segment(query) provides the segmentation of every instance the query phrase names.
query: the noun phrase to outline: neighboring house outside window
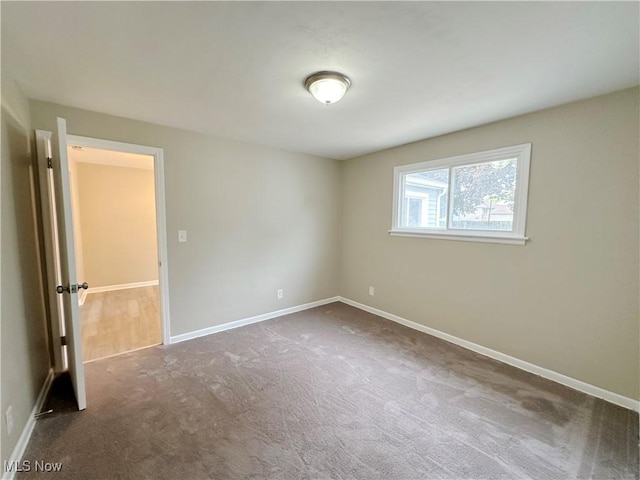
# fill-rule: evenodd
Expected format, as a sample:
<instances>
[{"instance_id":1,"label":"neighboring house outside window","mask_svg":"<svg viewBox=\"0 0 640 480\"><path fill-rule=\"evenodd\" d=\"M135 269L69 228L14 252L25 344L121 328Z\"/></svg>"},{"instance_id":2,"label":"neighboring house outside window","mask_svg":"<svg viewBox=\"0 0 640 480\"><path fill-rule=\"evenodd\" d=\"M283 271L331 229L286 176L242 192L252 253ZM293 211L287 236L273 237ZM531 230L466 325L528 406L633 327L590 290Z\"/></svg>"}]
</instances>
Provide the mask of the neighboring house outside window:
<instances>
[{"instance_id":1,"label":"neighboring house outside window","mask_svg":"<svg viewBox=\"0 0 640 480\"><path fill-rule=\"evenodd\" d=\"M493 150L398 167L394 168L394 213L391 234L400 235L420 236L506 243L524 244L530 156L531 144L525 144Z\"/></svg>"},{"instance_id":2,"label":"neighboring house outside window","mask_svg":"<svg viewBox=\"0 0 640 480\"><path fill-rule=\"evenodd\" d=\"M448 184L442 181L430 179L428 174L417 173L413 175L408 175L405 186L405 192L407 205L405 218L403 224L409 227L425 227L440 228L444 227L445 219L442 214L442 197L447 194Z\"/></svg>"}]
</instances>

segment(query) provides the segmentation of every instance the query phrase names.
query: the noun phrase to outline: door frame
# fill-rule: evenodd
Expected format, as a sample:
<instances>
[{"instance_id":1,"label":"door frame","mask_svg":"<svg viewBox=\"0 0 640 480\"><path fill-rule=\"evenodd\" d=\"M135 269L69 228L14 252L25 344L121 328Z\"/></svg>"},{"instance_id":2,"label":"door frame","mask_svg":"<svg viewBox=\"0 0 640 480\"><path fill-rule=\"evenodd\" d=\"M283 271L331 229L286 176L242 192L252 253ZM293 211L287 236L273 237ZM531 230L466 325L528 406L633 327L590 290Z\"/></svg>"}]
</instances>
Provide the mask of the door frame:
<instances>
[{"instance_id":1,"label":"door frame","mask_svg":"<svg viewBox=\"0 0 640 480\"><path fill-rule=\"evenodd\" d=\"M43 225L43 240L45 252L45 259L47 282L45 290L49 306L50 318L48 324L51 337L53 368L55 372L63 372L66 368L66 359L63 353L61 339L63 329L60 314L62 308L59 304L60 296L54 293L58 282L56 270L60 269L56 264L56 259L60 255L55 251L58 247L57 232L57 225L53 226L53 220L56 206L51 202L49 197L52 192L49 184L48 163L48 158L52 158L51 146L52 132L40 130L36 130L36 141L37 163ZM54 203L59 199L53 198Z\"/></svg>"},{"instance_id":2,"label":"door frame","mask_svg":"<svg viewBox=\"0 0 640 480\"><path fill-rule=\"evenodd\" d=\"M158 270L162 343L166 345L170 344L170 321L166 219L164 168L163 150L162 148L68 134L67 139L68 144L91 148L152 156L154 160L155 198L156 214L156 229L158 260ZM38 169L46 174L39 174L41 191L46 192L46 178L47 160L44 142L53 134L48 131L36 130L36 139L38 143ZM61 346L59 319L55 319L52 310L52 328L55 368L58 372L63 369L61 361L62 344ZM47 253L47 266L50 291L52 285L52 273L49 258L52 257L53 239L45 227L45 249ZM43 206L43 218L44 222L50 221L49 212L49 201L47 195L41 195ZM56 296L49 295L51 308L55 307Z\"/></svg>"}]
</instances>

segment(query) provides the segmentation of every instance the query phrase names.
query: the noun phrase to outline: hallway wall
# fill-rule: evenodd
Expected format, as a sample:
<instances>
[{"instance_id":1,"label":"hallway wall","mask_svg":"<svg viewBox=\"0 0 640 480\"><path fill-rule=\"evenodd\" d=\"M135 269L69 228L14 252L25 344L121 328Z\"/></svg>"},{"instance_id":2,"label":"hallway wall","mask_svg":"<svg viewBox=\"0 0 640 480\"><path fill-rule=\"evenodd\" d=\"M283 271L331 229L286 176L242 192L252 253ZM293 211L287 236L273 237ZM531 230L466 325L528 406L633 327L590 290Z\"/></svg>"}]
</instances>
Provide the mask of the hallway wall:
<instances>
[{"instance_id":1,"label":"hallway wall","mask_svg":"<svg viewBox=\"0 0 640 480\"><path fill-rule=\"evenodd\" d=\"M78 182L78 207L80 218L76 223L81 229L84 272L84 279L92 288L153 281L158 281L157 248L154 176L153 169L134 168L78 162L76 166Z\"/></svg>"}]
</instances>

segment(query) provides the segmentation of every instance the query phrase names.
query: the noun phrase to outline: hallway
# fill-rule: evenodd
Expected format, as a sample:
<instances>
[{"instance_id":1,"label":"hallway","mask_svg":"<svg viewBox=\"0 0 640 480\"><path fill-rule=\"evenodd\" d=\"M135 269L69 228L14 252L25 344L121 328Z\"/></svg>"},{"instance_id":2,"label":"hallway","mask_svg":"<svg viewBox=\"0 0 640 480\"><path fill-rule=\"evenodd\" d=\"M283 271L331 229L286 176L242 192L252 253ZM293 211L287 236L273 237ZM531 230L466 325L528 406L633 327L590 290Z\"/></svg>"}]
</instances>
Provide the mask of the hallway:
<instances>
[{"instance_id":1,"label":"hallway","mask_svg":"<svg viewBox=\"0 0 640 480\"><path fill-rule=\"evenodd\" d=\"M123 353L161 343L161 333L159 303L159 291L158 286L143 287L88 294L84 304L80 307L83 351L83 360L86 362Z\"/></svg>"}]
</instances>

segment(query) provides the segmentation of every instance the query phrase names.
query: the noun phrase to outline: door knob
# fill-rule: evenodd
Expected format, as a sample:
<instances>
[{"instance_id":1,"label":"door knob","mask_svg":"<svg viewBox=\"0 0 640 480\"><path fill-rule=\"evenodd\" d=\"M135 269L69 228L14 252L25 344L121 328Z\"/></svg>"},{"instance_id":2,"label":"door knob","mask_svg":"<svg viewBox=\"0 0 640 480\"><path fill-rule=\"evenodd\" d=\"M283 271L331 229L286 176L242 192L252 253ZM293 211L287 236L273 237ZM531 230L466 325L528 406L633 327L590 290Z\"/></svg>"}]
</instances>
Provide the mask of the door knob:
<instances>
[{"instance_id":1,"label":"door knob","mask_svg":"<svg viewBox=\"0 0 640 480\"><path fill-rule=\"evenodd\" d=\"M85 290L89 288L88 282L84 282L84 283L77 285L75 284L70 286L65 286L59 285L56 287L56 291L58 294L62 294L65 292L72 293L76 293L81 289L85 289Z\"/></svg>"}]
</instances>

